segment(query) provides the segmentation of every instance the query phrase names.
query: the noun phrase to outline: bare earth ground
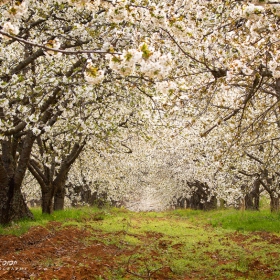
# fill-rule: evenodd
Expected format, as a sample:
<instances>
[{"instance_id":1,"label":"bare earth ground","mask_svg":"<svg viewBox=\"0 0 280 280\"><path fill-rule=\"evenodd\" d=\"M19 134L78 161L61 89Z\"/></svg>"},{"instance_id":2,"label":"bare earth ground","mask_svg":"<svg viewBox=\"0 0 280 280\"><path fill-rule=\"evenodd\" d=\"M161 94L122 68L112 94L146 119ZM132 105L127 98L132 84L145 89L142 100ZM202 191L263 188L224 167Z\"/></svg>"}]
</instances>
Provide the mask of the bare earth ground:
<instances>
[{"instance_id":1,"label":"bare earth ground","mask_svg":"<svg viewBox=\"0 0 280 280\"><path fill-rule=\"evenodd\" d=\"M138 251L140 255L146 243L150 245L152 240L157 243L157 248L162 249L170 245L164 241L163 234L153 232L148 232L144 235L137 235L144 245L118 244L111 243L106 245L102 240L113 240L118 238L123 232L106 233L86 227L82 229L72 226L64 227L58 222L49 222L46 227L33 227L26 233L20 237L12 236L0 236L0 279L6 280L27 279L33 279L50 280L54 279L65 280L78 279L76 280L89 279L204 279L228 279L225 277L206 278L202 271L190 273L189 275L175 275L170 266L161 266L157 268L147 268L139 272L139 263L135 259ZM226 243L228 239L240 246L254 242L254 237L258 240L261 238L276 246L280 246L280 238L273 234L261 232L244 235L241 233L237 232L226 236L221 242ZM250 272L254 271L256 276L261 271L262 278L258 279L277 279L272 277L273 270L270 266L262 263L257 259L249 264ZM233 260L225 260L217 253L209 255L210 258L216 260L217 266ZM150 260L156 262L165 256L158 253L163 251L156 251L150 250ZM248 279L245 272L236 271L236 279ZM182 244L171 245L179 254ZM271 258L278 260L280 266L279 254L271 253ZM203 245L208 246L205 244L197 244L198 248ZM141 266L146 262L142 259Z\"/></svg>"}]
</instances>

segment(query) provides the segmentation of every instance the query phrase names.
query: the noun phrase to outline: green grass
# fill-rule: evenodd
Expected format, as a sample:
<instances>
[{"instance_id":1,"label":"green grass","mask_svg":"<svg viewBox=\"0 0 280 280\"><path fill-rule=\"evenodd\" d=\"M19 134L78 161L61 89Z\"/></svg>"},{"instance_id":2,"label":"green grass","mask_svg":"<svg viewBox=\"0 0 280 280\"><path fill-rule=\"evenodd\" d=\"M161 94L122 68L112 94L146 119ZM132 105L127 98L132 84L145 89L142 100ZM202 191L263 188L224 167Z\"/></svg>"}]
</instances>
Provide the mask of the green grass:
<instances>
[{"instance_id":1,"label":"green grass","mask_svg":"<svg viewBox=\"0 0 280 280\"><path fill-rule=\"evenodd\" d=\"M85 207L81 208L72 208L61 211L54 211L51 215L47 214L42 214L41 208L32 208L31 211L34 216L34 220L24 219L17 222L9 224L4 226L0 225L0 235L6 234L10 234L14 235L19 236L28 231L30 227L37 226L45 226L48 222L52 221L61 222L65 226L78 223L88 219L98 220L102 220L106 214L104 211L97 208L91 207Z\"/></svg>"},{"instance_id":2,"label":"green grass","mask_svg":"<svg viewBox=\"0 0 280 280\"><path fill-rule=\"evenodd\" d=\"M191 221L197 225L209 224L216 228L230 229L240 231L263 231L279 233L280 231L280 213L272 213L268 210L256 211L242 211L233 209L217 210L207 211L207 212L196 210L181 210L176 210L170 213L170 216L179 217L183 219L187 219Z\"/></svg>"},{"instance_id":3,"label":"green grass","mask_svg":"<svg viewBox=\"0 0 280 280\"><path fill-rule=\"evenodd\" d=\"M271 213L267 210L259 212L253 211L246 211L229 210L216 213L212 213L212 216L210 216L210 223L215 227L219 227L241 231L263 231L279 233L280 231L280 214L275 213Z\"/></svg>"},{"instance_id":4,"label":"green grass","mask_svg":"<svg viewBox=\"0 0 280 280\"><path fill-rule=\"evenodd\" d=\"M148 219L156 219L160 221L160 226L154 221L145 224L143 230L157 232L172 235L175 233L183 234L186 229L183 225L185 219L192 223L188 227L189 232L193 226L193 230L197 230L196 226L210 225L217 229L219 228L228 229L239 231L263 231L280 233L280 213L272 213L268 210L256 211L243 211L232 209L205 211L185 209L180 209L172 211L162 212L157 212L131 213L123 209L112 208L112 209L101 210L93 207L85 207L81 208L73 208L62 211L55 211L52 215L42 214L40 207L31 209L34 216L34 220L22 220L16 223L13 223L7 226L0 226L0 234L7 234L20 235L27 231L32 226L45 226L48 222L53 221L61 222L64 225L77 225L81 222L89 220L100 221L107 221L98 225L99 229L109 232L120 231L126 231L131 229L133 234L133 225L141 222L131 218L139 216ZM170 228L170 222L173 218L177 222ZM176 231L173 230L177 227Z\"/></svg>"}]
</instances>

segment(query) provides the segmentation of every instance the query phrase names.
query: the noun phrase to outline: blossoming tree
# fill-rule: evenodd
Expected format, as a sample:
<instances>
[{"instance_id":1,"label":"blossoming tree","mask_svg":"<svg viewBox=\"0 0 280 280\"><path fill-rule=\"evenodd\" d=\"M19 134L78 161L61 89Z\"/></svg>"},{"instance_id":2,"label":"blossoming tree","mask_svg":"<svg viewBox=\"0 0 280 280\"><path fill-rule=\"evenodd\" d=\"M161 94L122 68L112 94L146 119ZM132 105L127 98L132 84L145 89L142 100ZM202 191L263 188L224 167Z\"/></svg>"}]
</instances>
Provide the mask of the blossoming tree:
<instances>
[{"instance_id":1,"label":"blossoming tree","mask_svg":"<svg viewBox=\"0 0 280 280\"><path fill-rule=\"evenodd\" d=\"M157 32L159 24L152 29L148 28L149 18L155 17L152 12L156 6L145 2L134 3L102 1L1 1L0 31L1 39L0 55L1 59L1 68L0 72L1 86L0 114L1 118L1 193L0 222L6 223L19 218L31 215L24 202L21 192L21 184L29 164L33 172L36 165L30 157L34 143L46 142L53 127L58 127L58 123L64 122L69 140L81 145L80 138L81 134L66 128L74 121L80 122L85 137L94 134L94 130L106 130L106 122L110 122L110 128L125 123L133 108L140 108L148 104L147 100L151 100L151 91L152 79L162 79L169 76L171 69L168 65L172 58L160 40L160 36ZM87 121L78 117L72 119L71 111L82 103L87 104L82 110L93 119L98 115L105 117L87 130ZM112 100L116 106L109 107ZM107 100L105 106L102 100ZM90 103L97 106L90 107Z\"/></svg>"},{"instance_id":2,"label":"blossoming tree","mask_svg":"<svg viewBox=\"0 0 280 280\"><path fill-rule=\"evenodd\" d=\"M98 131L114 131L136 111L135 124L139 123L144 116L141 112L145 108L162 116L166 108L171 116L179 115L176 125L189 126L198 121L202 136L208 136L220 127L225 129L229 138L223 141L220 151L225 151L230 142L243 148L251 136L250 149L260 149L263 144L273 142L273 147L277 150L277 141L279 137L279 77L278 23L279 5L274 1L212 1L200 0L190 1L180 0L160 1L134 0L92 1L88 0L78 1L71 0L9 1L1 0L0 5L0 64L0 126L1 148L0 175L1 188L0 199L0 223L6 223L19 218L31 215L24 202L21 192L21 185L28 166L36 177L36 156L41 142L51 141L58 147L59 133L80 148ZM47 163L47 156L42 155L37 158ZM62 167L63 157L58 159ZM80 132L70 127L81 128ZM266 179L261 183L267 186ZM68 151L63 160L70 155ZM273 189L278 189L275 182ZM277 197L277 191L272 195Z\"/></svg>"}]
</instances>

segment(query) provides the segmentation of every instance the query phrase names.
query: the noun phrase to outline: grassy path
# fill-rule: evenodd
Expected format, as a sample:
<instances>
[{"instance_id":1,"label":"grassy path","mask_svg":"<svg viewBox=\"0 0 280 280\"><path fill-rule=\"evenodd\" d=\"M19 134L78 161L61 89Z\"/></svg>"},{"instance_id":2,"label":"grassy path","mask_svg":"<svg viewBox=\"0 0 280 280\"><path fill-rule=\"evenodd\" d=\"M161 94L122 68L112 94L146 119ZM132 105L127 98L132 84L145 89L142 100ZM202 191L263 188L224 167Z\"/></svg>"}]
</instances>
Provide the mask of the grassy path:
<instances>
[{"instance_id":1,"label":"grassy path","mask_svg":"<svg viewBox=\"0 0 280 280\"><path fill-rule=\"evenodd\" d=\"M123 279L234 279L280 279L280 215L264 212L241 212L230 210L205 212L186 210L179 210L159 213L153 212L135 213L120 209L109 209L101 210L90 208L81 208L56 213L52 216L41 215L38 209L33 210L37 221L23 221L6 228L0 228L0 278L6 280L13 279L60 279L110 279L114 280Z\"/></svg>"}]
</instances>

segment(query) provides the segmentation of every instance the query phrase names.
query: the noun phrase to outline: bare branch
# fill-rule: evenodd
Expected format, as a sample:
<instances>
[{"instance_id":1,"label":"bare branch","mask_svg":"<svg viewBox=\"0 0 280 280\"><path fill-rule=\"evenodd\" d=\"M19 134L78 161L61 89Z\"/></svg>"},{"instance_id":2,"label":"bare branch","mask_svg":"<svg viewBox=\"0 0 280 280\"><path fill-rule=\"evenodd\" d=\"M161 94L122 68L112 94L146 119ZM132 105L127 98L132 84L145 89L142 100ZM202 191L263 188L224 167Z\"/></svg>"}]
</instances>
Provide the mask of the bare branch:
<instances>
[{"instance_id":1,"label":"bare branch","mask_svg":"<svg viewBox=\"0 0 280 280\"><path fill-rule=\"evenodd\" d=\"M31 159L30 158L28 167L30 171L34 176L35 177L34 173L35 174L36 172L36 179L39 181L38 177L40 177L42 181L46 182L47 180L47 179L41 170L40 171L39 165L37 161L33 159ZM32 171L30 170L33 169Z\"/></svg>"},{"instance_id":2,"label":"bare branch","mask_svg":"<svg viewBox=\"0 0 280 280\"><path fill-rule=\"evenodd\" d=\"M16 134L21 131L25 128L26 124L25 122L21 122L13 128L4 132L1 132L6 136L8 136Z\"/></svg>"},{"instance_id":3,"label":"bare branch","mask_svg":"<svg viewBox=\"0 0 280 280\"><path fill-rule=\"evenodd\" d=\"M221 120L226 121L228 120L237 114L240 110L240 108L238 109L236 109L230 114ZM214 125L210 128L201 134L201 137L205 137L206 136L215 128L220 124L218 123Z\"/></svg>"},{"instance_id":4,"label":"bare branch","mask_svg":"<svg viewBox=\"0 0 280 280\"><path fill-rule=\"evenodd\" d=\"M239 173L246 176L251 177L259 177L259 174L257 173L252 173L254 174L247 173L247 172L243 170L239 170L238 173Z\"/></svg>"},{"instance_id":5,"label":"bare branch","mask_svg":"<svg viewBox=\"0 0 280 280\"><path fill-rule=\"evenodd\" d=\"M264 164L264 162L259 159L255 156L252 155L247 152L244 153L250 158L253 159L258 162L262 164Z\"/></svg>"},{"instance_id":6,"label":"bare branch","mask_svg":"<svg viewBox=\"0 0 280 280\"><path fill-rule=\"evenodd\" d=\"M28 165L28 169L34 177L39 182L40 186L44 186L45 185L43 180L36 171L34 167L30 164Z\"/></svg>"},{"instance_id":7,"label":"bare branch","mask_svg":"<svg viewBox=\"0 0 280 280\"><path fill-rule=\"evenodd\" d=\"M86 53L91 54L91 53L100 54L105 54L120 55L121 53L116 52L112 52L97 50L85 50L73 51L69 51L61 49L57 49L48 47L41 44L38 44L13 35L11 35L8 33L4 32L0 30L0 34L1 34L17 41L33 46L38 47L47 51L60 52L58 53L69 54L82 54Z\"/></svg>"}]
</instances>

